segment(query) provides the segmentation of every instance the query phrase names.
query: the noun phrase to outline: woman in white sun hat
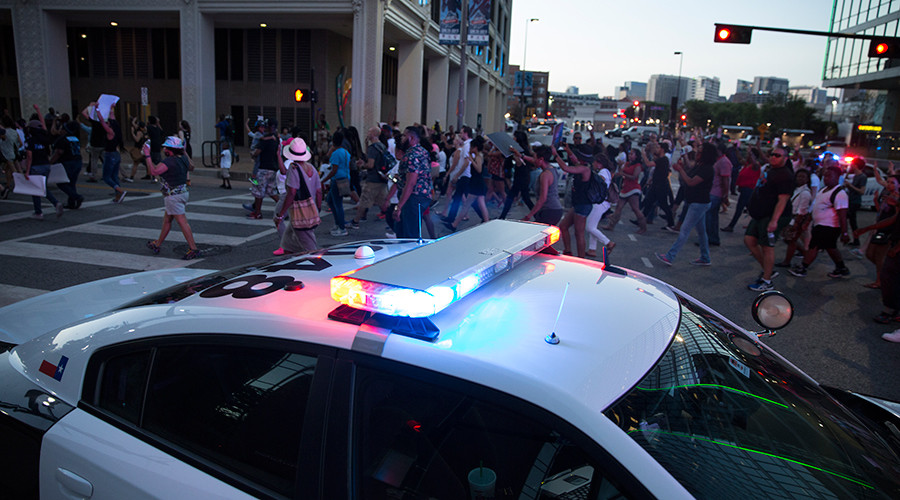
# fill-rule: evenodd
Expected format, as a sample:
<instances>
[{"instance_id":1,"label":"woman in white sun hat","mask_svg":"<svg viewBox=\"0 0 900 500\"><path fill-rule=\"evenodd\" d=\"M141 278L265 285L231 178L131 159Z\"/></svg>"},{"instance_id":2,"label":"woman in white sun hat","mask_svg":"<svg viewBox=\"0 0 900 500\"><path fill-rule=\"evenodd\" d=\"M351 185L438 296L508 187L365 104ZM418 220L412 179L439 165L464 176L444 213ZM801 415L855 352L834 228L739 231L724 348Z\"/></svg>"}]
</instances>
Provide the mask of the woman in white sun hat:
<instances>
[{"instance_id":1,"label":"woman in white sun hat","mask_svg":"<svg viewBox=\"0 0 900 500\"><path fill-rule=\"evenodd\" d=\"M162 144L165 157L161 163L154 163L150 157L150 145L145 143L143 150L148 170L152 176L159 176L162 192L164 197L165 211L161 232L158 239L147 243L147 247L154 253L158 255L162 244L170 231L173 219L178 223L190 250L182 257L185 261L199 257L200 253L197 247L189 224L186 218L186 212L185 208L189 197L187 182L187 176L190 166L189 160L184 154L184 143L178 136L169 136Z\"/></svg>"},{"instance_id":2,"label":"woman in white sun hat","mask_svg":"<svg viewBox=\"0 0 900 500\"><path fill-rule=\"evenodd\" d=\"M311 227L299 228L290 222L285 223L285 216L290 210L298 192L303 193L300 182L304 183L313 201L317 211L320 209L323 197L321 182L317 170L308 162L312 156L304 139L298 137L293 139L288 145L284 146L282 153L287 160L286 164L287 172L285 186L287 191L284 200L274 217L276 226L284 224L280 245L278 249L273 252L274 256L289 253L309 252L318 249L317 241L314 230L315 226Z\"/></svg>"}]
</instances>

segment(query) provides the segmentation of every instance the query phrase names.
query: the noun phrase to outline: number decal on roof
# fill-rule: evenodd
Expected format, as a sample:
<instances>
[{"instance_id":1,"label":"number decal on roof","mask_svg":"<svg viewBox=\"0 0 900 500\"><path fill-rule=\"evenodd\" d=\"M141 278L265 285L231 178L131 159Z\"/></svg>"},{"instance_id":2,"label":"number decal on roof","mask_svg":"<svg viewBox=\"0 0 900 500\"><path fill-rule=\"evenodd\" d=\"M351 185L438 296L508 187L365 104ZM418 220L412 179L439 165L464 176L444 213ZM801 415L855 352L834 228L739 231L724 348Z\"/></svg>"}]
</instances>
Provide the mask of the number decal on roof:
<instances>
[{"instance_id":1,"label":"number decal on roof","mask_svg":"<svg viewBox=\"0 0 900 500\"><path fill-rule=\"evenodd\" d=\"M264 275L251 275L237 278L221 283L206 290L200 293L200 297L207 298L212 298L230 295L237 299L256 298L284 288L285 286L294 282L294 278L289 276L275 276L271 277ZM268 285L263 288L254 288L264 283ZM235 286L240 283L244 283L241 286Z\"/></svg>"}]
</instances>

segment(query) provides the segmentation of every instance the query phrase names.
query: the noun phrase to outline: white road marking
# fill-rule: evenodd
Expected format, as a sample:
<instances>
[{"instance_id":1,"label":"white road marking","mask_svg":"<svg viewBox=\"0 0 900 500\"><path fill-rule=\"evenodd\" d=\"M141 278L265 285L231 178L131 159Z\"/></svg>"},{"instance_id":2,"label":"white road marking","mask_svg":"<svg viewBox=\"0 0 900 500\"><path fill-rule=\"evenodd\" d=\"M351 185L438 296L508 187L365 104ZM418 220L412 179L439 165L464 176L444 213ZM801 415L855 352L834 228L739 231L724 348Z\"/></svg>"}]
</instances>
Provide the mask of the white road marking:
<instances>
[{"instance_id":1,"label":"white road marking","mask_svg":"<svg viewBox=\"0 0 900 500\"><path fill-rule=\"evenodd\" d=\"M46 293L49 290L44 290L10 285L0 284L0 307L15 303L20 301Z\"/></svg>"},{"instance_id":2,"label":"white road marking","mask_svg":"<svg viewBox=\"0 0 900 500\"><path fill-rule=\"evenodd\" d=\"M204 259L198 259L187 261L150 255L146 256L110 251L53 245L30 243L19 241L0 242L0 255L6 255L16 257L25 257L86 264L98 266L106 266L139 271L178 268L190 264L194 264Z\"/></svg>"},{"instance_id":3,"label":"white road marking","mask_svg":"<svg viewBox=\"0 0 900 500\"><path fill-rule=\"evenodd\" d=\"M635 242L637 241L636 235L634 234L629 234L627 235L630 240L630 241Z\"/></svg>"},{"instance_id":4,"label":"white road marking","mask_svg":"<svg viewBox=\"0 0 900 500\"><path fill-rule=\"evenodd\" d=\"M641 260L645 267L653 269L652 268L654 267L648 258L644 257L642 257Z\"/></svg>"},{"instance_id":5,"label":"white road marking","mask_svg":"<svg viewBox=\"0 0 900 500\"><path fill-rule=\"evenodd\" d=\"M154 240L159 237L160 229L143 228L102 224L86 224L78 227L78 233L84 233L108 236L137 238L145 240ZM216 245L238 246L252 240L258 236L254 235L249 238L245 237L230 236L200 233L193 233L195 241L205 244ZM186 242L176 223L165 241L173 241L181 243ZM258 234L268 234L276 230L272 230Z\"/></svg>"}]
</instances>

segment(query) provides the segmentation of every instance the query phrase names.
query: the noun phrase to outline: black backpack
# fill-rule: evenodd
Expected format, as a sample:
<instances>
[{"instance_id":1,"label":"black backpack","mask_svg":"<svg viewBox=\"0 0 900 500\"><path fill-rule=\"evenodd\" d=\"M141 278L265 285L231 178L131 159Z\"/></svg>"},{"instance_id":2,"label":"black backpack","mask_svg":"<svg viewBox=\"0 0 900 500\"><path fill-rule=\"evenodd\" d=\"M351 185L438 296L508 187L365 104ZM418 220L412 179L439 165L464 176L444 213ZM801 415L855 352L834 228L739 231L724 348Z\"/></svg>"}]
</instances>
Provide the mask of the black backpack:
<instances>
[{"instance_id":1,"label":"black backpack","mask_svg":"<svg viewBox=\"0 0 900 500\"><path fill-rule=\"evenodd\" d=\"M607 200L609 187L599 173L592 170L590 179L588 184L587 193L588 200L593 204L600 204Z\"/></svg>"}]
</instances>

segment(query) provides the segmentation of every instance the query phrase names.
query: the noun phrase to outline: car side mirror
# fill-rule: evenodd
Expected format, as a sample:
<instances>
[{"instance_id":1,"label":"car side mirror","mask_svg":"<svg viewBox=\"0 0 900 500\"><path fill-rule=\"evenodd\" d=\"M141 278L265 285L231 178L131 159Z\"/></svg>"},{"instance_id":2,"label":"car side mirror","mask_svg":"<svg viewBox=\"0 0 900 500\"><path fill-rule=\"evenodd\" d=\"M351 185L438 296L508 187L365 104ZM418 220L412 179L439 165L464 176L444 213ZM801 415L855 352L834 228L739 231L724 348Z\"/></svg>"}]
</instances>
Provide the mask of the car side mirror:
<instances>
[{"instance_id":1,"label":"car side mirror","mask_svg":"<svg viewBox=\"0 0 900 500\"><path fill-rule=\"evenodd\" d=\"M765 329L763 332L758 332L757 337L770 337L775 335L777 330L783 328L789 324L793 316L793 305L787 297L778 291L768 291L761 294L754 300L751 311L754 320Z\"/></svg>"}]
</instances>

